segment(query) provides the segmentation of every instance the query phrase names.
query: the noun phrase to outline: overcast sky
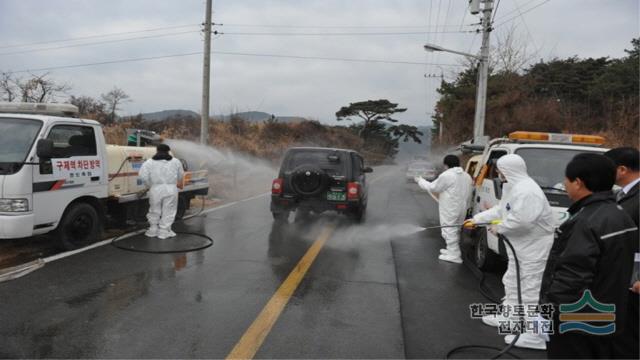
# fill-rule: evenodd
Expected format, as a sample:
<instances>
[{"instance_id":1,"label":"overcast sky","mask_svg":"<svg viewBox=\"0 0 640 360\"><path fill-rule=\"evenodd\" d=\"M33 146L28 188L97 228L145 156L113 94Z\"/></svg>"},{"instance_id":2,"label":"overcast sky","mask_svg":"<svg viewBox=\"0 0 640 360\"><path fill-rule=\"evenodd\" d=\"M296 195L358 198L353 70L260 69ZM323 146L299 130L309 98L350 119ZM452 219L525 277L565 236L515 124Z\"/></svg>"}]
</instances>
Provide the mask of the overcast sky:
<instances>
[{"instance_id":1,"label":"overcast sky","mask_svg":"<svg viewBox=\"0 0 640 360\"><path fill-rule=\"evenodd\" d=\"M443 74L450 79L460 68L461 56L443 53L426 53L422 47L426 41L465 52L478 53L481 37L473 32L480 17L467 13L467 0L244 0L213 0L214 22L223 24L215 29L226 34L215 36L213 41L211 114L256 110L283 116L301 116L334 123L336 110L350 102L386 98L408 108L407 112L397 117L407 123L426 126L437 97L438 79L425 78L424 74ZM122 115L173 109L189 109L199 112L201 102L202 44L201 24L204 19L204 0L55 0L0 0L0 71L7 72L173 55L181 55L176 57L47 70L33 71L38 74L49 72L52 79L72 85L69 94L97 97L116 86L126 91L133 101L123 107ZM638 0L502 0L498 7L492 41L513 27L517 35L539 59L558 57L621 57L639 31ZM392 63L363 62L254 56L259 54L325 58L384 60Z\"/></svg>"}]
</instances>

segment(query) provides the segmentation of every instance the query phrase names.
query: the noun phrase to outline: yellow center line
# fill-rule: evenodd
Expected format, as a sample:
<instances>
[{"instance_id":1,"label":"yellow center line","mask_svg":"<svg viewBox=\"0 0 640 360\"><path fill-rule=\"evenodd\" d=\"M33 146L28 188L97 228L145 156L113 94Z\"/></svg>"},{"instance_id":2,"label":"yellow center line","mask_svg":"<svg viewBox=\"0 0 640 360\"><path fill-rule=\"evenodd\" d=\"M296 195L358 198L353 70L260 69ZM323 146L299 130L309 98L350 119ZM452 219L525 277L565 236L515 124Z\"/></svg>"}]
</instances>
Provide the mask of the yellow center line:
<instances>
[{"instance_id":1,"label":"yellow center line","mask_svg":"<svg viewBox=\"0 0 640 360\"><path fill-rule=\"evenodd\" d=\"M225 359L252 359L259 349L288 302L326 242L331 236L336 227L336 224L330 224L323 229L321 233L265 306L260 313Z\"/></svg>"}]
</instances>

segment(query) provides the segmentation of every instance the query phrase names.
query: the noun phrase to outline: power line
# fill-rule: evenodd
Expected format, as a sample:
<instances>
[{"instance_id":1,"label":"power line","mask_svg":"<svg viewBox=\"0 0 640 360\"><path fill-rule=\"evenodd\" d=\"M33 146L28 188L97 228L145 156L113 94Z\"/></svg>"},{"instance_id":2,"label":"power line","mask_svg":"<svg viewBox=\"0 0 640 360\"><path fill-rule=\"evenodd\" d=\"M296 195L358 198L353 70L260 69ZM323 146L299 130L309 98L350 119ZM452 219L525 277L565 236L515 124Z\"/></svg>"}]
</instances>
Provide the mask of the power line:
<instances>
[{"instance_id":1,"label":"power line","mask_svg":"<svg viewBox=\"0 0 640 360\"><path fill-rule=\"evenodd\" d=\"M433 31L411 32L342 32L340 33L336 32L314 33L294 33L272 32L224 32L223 35L243 35L262 36L260 35L269 36L383 36L408 35L442 34L445 33L451 34L466 33L475 33L475 31L468 30L470 31Z\"/></svg>"},{"instance_id":2,"label":"power line","mask_svg":"<svg viewBox=\"0 0 640 360\"><path fill-rule=\"evenodd\" d=\"M32 46L36 45L40 45L63 42L82 40L96 38L113 36L131 34L149 32L165 30L198 26L202 24L189 24L187 25L180 25L147 29L133 31L119 32L103 34L99 34L80 37L52 40L29 43L18 44L12 45L8 45L0 46L0 49L6 49L11 48Z\"/></svg>"},{"instance_id":3,"label":"power line","mask_svg":"<svg viewBox=\"0 0 640 360\"><path fill-rule=\"evenodd\" d=\"M420 62L393 60L365 59L342 58L328 57L306 56L275 54L246 53L242 52L212 51L212 54L228 55L256 57L284 58L306 60L318 60L346 62L369 63L395 64L408 65L418 65L422 66L427 65L450 66L454 66L458 67L463 65L455 64L440 64ZM34 72L83 67L95 66L120 63L145 61L169 58L183 57L203 54L203 51L195 52L157 56L136 58L120 59L107 61L88 63L57 66L27 69L5 72L9 74Z\"/></svg>"},{"instance_id":4,"label":"power line","mask_svg":"<svg viewBox=\"0 0 640 360\"><path fill-rule=\"evenodd\" d=\"M420 35L432 33L438 33L436 32L368 32L320 33L289 33L241 32L225 32L221 34L228 35L253 36L392 36L415 35ZM194 31L190 30L181 32L169 33L127 38L121 39L117 39L66 45L44 48L40 48L0 53L0 56L39 52L46 51L69 48L98 45L122 42L143 39L156 38L180 35L199 32L199 30ZM447 31L442 33L474 33L474 31Z\"/></svg>"},{"instance_id":5,"label":"power line","mask_svg":"<svg viewBox=\"0 0 640 360\"><path fill-rule=\"evenodd\" d=\"M500 0L497 0L496 6L495 6L493 14L491 21L491 24L493 24L496 17L497 11L499 7L500 3Z\"/></svg>"},{"instance_id":6,"label":"power line","mask_svg":"<svg viewBox=\"0 0 640 360\"><path fill-rule=\"evenodd\" d=\"M498 27L519 17L551 1L552 0L545 0L540 3L526 10L521 12L517 15L506 20L499 22L501 23L497 25L493 28ZM508 14L512 14L513 13L518 12L518 9L517 9L508 13ZM497 20L500 20L504 19L507 17L507 13L506 15Z\"/></svg>"},{"instance_id":7,"label":"power line","mask_svg":"<svg viewBox=\"0 0 640 360\"><path fill-rule=\"evenodd\" d=\"M520 19L524 25L530 40L533 44L533 45L536 50L537 53L538 49L534 39L526 22L517 0L514 0L514 2L518 11L520 18Z\"/></svg>"},{"instance_id":8,"label":"power line","mask_svg":"<svg viewBox=\"0 0 640 360\"><path fill-rule=\"evenodd\" d=\"M40 48L25 50L16 51L12 52L0 53L0 56L19 54L38 52L69 48L99 45L113 43L123 42L142 39L156 38L181 35L192 33L197 33L201 31L197 30L195 31L191 30L189 31L185 31L173 33L169 33L136 37L120 39L106 40L102 41L85 43L65 45L53 47L44 48Z\"/></svg>"},{"instance_id":9,"label":"power line","mask_svg":"<svg viewBox=\"0 0 640 360\"><path fill-rule=\"evenodd\" d=\"M294 28L309 29L375 29L379 28L382 29L386 28L401 29L417 29L430 28L433 26L427 25L428 26L422 25L288 25L266 24L246 24L228 23L220 24L221 25L231 27L244 27L267 28L289 28L296 29ZM449 27L455 27L453 24Z\"/></svg>"}]
</instances>

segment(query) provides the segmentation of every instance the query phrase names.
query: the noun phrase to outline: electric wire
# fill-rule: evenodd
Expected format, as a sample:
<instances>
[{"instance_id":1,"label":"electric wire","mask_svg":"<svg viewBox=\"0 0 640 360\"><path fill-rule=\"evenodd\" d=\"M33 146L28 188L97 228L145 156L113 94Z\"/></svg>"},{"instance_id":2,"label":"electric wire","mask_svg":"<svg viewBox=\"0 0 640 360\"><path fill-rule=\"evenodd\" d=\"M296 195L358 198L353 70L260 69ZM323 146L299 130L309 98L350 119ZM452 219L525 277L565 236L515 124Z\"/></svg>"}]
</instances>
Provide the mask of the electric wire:
<instances>
[{"instance_id":1,"label":"electric wire","mask_svg":"<svg viewBox=\"0 0 640 360\"><path fill-rule=\"evenodd\" d=\"M282 28L293 29L297 28L304 29L378 29L378 28L382 29L386 28L393 29L414 29L431 28L430 24L426 26L422 25L289 25L267 24L247 24L229 23L219 24L222 25L232 27L244 27L267 28ZM453 24L451 27L455 27Z\"/></svg>"},{"instance_id":2,"label":"electric wire","mask_svg":"<svg viewBox=\"0 0 640 360\"><path fill-rule=\"evenodd\" d=\"M538 48L534 39L527 23L520 8L520 6L517 0L514 0L514 4L515 4L518 11L521 22L523 23L527 32L529 39L533 45L536 50L535 49L536 54L538 52Z\"/></svg>"},{"instance_id":3,"label":"electric wire","mask_svg":"<svg viewBox=\"0 0 640 360\"><path fill-rule=\"evenodd\" d=\"M552 0L545 0L540 3L523 11L519 14L506 20L500 22L498 25L494 26L494 28L501 26L525 14L547 3L551 1ZM510 12L507 14L511 14L518 11L519 10L515 10ZM506 15L497 20L502 20L506 18L507 17Z\"/></svg>"},{"instance_id":4,"label":"electric wire","mask_svg":"<svg viewBox=\"0 0 640 360\"><path fill-rule=\"evenodd\" d=\"M1 56L30 53L48 51L69 48L100 45L106 44L123 42L144 39L157 38L181 35L195 33L200 33L199 29L195 31L191 30L190 31L186 31L171 33L160 34L144 36L128 38L107 40L95 42L74 44L65 45L53 47L30 49L26 50L22 50L10 52L0 53L0 57Z\"/></svg>"},{"instance_id":5,"label":"electric wire","mask_svg":"<svg viewBox=\"0 0 640 360\"><path fill-rule=\"evenodd\" d=\"M310 60L336 61L341 62L366 63L392 64L407 65L421 65L419 66L430 65L464 67L464 65L457 64L435 63L415 62L411 61L391 60L365 59L344 58L309 56L288 55L280 54L246 53L242 52L212 51L211 54L257 57L285 58L289 59ZM112 60L99 62L65 65L8 71L4 72L8 74L25 73L83 67L87 67L120 63L145 61L180 57L184 57L196 55L203 55L202 51L195 52L145 57Z\"/></svg>"},{"instance_id":6,"label":"electric wire","mask_svg":"<svg viewBox=\"0 0 640 360\"><path fill-rule=\"evenodd\" d=\"M475 31L469 30L465 31L461 30L444 31L425 31L403 32L333 32L311 33L293 32L289 33L281 32L229 32L225 31L223 35L240 35L263 36L388 36L411 35L438 34L454 34L475 33Z\"/></svg>"},{"instance_id":7,"label":"electric wire","mask_svg":"<svg viewBox=\"0 0 640 360\"><path fill-rule=\"evenodd\" d=\"M185 25L180 25L164 27L146 29L134 31L116 32L115 33L99 34L92 35L79 37L69 38L53 40L43 41L28 43L9 45L0 46L0 49L6 49L10 48L23 47L56 43L89 39L105 37L123 35L140 33L174 29L190 27L198 26L201 24L187 24Z\"/></svg>"}]
</instances>

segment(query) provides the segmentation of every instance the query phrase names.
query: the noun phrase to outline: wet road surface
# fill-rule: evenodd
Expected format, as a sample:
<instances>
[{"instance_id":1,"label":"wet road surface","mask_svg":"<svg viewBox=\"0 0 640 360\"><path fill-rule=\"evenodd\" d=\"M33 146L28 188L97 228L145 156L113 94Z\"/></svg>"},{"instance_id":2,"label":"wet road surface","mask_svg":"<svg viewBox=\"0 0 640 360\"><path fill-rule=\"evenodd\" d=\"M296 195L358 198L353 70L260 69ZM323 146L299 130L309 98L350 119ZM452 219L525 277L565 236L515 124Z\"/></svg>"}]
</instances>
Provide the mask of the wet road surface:
<instances>
[{"instance_id":1,"label":"wet road surface","mask_svg":"<svg viewBox=\"0 0 640 360\"><path fill-rule=\"evenodd\" d=\"M322 216L315 222L275 224L268 209L269 197L264 196L225 207L174 226L175 231L202 232L214 237L215 245L202 251L179 254L149 254L124 251L108 245L55 261L22 278L0 284L0 357L131 358L223 358L231 354L252 354L257 358L443 358L450 348L473 343L502 347L503 341L496 330L469 318L468 304L486 302L478 290L478 281L466 266L441 262L436 258L443 243L437 232L410 233L413 225L427 226L437 222L437 204L411 184L406 184L401 172L391 176L373 175L366 223L353 225L333 216ZM205 240L189 235L180 235L170 240L149 240L139 235L122 241L120 245L163 250L197 246ZM515 350L516 354L526 357L546 357L544 352ZM488 357L489 352L463 352L464 357ZM500 292L497 277L492 275L493 291Z\"/></svg>"}]
</instances>

